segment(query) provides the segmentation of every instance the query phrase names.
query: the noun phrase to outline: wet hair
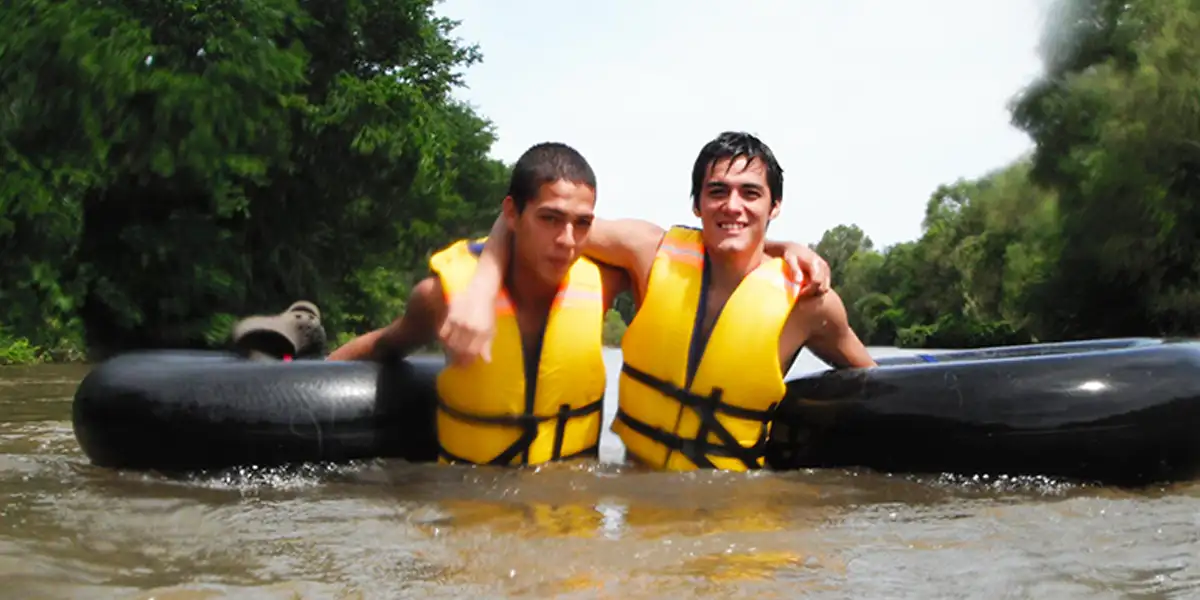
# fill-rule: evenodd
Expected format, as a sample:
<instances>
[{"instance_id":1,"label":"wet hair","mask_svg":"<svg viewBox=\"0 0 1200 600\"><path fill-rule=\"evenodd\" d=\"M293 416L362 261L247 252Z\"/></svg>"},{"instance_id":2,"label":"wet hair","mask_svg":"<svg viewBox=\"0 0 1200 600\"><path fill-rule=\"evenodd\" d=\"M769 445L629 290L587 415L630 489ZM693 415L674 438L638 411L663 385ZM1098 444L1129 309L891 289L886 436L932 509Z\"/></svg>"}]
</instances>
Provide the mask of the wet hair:
<instances>
[{"instance_id":1,"label":"wet hair","mask_svg":"<svg viewBox=\"0 0 1200 600\"><path fill-rule=\"evenodd\" d=\"M770 148L758 138L746 132L723 132L704 146L697 157L693 167L692 176L691 193L694 209L698 208L701 194L710 167L723 159L729 159L731 164L739 158L746 158L748 168L755 160L761 160L765 166L767 183L773 206L782 199L783 189L783 171Z\"/></svg>"},{"instance_id":2,"label":"wet hair","mask_svg":"<svg viewBox=\"0 0 1200 600\"><path fill-rule=\"evenodd\" d=\"M518 213L522 212L530 200L537 197L542 185L562 180L589 186L594 192L596 188L596 177L590 165L580 153L570 146L555 142L544 142L531 147L519 158L513 168L507 195L512 197Z\"/></svg>"}]
</instances>

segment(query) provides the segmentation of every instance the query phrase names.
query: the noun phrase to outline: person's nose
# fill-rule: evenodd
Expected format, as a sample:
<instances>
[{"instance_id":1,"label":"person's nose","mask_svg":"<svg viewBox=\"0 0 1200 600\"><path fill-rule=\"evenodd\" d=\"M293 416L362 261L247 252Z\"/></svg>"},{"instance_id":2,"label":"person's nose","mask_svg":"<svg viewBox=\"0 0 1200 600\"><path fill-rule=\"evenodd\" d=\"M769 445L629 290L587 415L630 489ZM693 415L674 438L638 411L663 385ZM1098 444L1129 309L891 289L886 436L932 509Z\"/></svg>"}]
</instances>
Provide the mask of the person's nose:
<instances>
[{"instance_id":1,"label":"person's nose","mask_svg":"<svg viewBox=\"0 0 1200 600\"><path fill-rule=\"evenodd\" d=\"M576 243L575 231L572 225L568 223L561 229L556 241L559 246L569 250L574 250Z\"/></svg>"},{"instance_id":2,"label":"person's nose","mask_svg":"<svg viewBox=\"0 0 1200 600\"><path fill-rule=\"evenodd\" d=\"M729 215L735 215L740 213L744 209L745 200L738 191L734 191L720 204L719 209L722 213Z\"/></svg>"}]
</instances>

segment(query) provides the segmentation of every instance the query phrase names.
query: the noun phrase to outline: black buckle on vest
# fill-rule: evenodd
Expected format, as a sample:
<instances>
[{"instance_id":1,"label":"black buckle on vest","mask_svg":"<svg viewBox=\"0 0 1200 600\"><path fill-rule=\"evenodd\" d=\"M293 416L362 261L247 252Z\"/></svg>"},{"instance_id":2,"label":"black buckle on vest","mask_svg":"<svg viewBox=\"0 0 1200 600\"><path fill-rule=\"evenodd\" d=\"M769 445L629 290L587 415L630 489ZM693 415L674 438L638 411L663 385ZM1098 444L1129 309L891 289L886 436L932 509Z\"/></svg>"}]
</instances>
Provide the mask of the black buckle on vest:
<instances>
[{"instance_id":1,"label":"black buckle on vest","mask_svg":"<svg viewBox=\"0 0 1200 600\"><path fill-rule=\"evenodd\" d=\"M598 455L599 441L594 445L565 457L561 456L567 422L571 419L585 416L601 411L603 407L603 397L573 410L569 404L562 404L553 416L539 416L526 413L515 415L489 416L467 413L450 406L439 397L438 408L457 419L484 425L503 427L516 427L521 429L521 435L507 448L486 464L497 466L507 466L519 455L526 452L536 439L539 425L550 420L556 421L552 460L574 459L578 457ZM455 462L472 462L450 454L439 442L439 453L448 460ZM522 463L527 465L527 455Z\"/></svg>"},{"instance_id":2,"label":"black buckle on vest","mask_svg":"<svg viewBox=\"0 0 1200 600\"><path fill-rule=\"evenodd\" d=\"M736 458L750 470L762 469L758 462L765 454L767 429L775 408L774 402L766 411L733 406L723 402L723 388L714 388L710 395L698 395L656 378L625 363L621 368L624 374L693 410L701 420L695 439L687 439L637 420L620 410L617 417L634 431L682 454L700 468L716 468L707 456L715 456ZM760 434L755 444L749 448L742 446L715 416L719 412L741 419L758 421L760 425ZM708 442L710 432L720 440L719 444Z\"/></svg>"}]
</instances>

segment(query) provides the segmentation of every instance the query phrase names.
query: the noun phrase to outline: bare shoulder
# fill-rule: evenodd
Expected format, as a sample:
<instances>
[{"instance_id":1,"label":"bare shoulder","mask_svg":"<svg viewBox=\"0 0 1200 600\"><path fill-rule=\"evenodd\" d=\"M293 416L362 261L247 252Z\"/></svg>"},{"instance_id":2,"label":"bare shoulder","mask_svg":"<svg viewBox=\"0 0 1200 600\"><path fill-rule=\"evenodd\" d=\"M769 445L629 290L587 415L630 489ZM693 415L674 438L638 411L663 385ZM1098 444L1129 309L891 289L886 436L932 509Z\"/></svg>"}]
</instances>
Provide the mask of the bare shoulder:
<instances>
[{"instance_id":1,"label":"bare shoulder","mask_svg":"<svg viewBox=\"0 0 1200 600\"><path fill-rule=\"evenodd\" d=\"M404 356L423 345L434 341L446 313L446 305L439 277L429 276L414 285L410 293L403 313L390 324L381 330L373 351L376 356Z\"/></svg>"},{"instance_id":2,"label":"bare shoulder","mask_svg":"<svg viewBox=\"0 0 1200 600\"><path fill-rule=\"evenodd\" d=\"M412 289L406 307L405 314L432 319L438 322L445 316L447 309L447 303L439 276L431 275L419 281Z\"/></svg>"}]
</instances>

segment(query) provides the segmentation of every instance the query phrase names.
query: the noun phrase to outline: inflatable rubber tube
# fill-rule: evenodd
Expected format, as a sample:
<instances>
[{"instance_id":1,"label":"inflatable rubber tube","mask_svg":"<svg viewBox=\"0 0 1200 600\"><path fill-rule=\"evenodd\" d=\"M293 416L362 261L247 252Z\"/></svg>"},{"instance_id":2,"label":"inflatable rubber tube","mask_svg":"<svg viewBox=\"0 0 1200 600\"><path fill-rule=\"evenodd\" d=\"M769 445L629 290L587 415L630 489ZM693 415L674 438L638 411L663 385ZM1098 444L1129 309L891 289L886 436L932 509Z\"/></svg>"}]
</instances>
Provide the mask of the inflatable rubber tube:
<instances>
[{"instance_id":1,"label":"inflatable rubber tube","mask_svg":"<svg viewBox=\"0 0 1200 600\"><path fill-rule=\"evenodd\" d=\"M1200 442L1193 433L1200 422L1200 345L1140 338L978 349L881 360L879 368L825 372L789 382L768 443L768 466L779 470L856 466L896 472L1037 474L1120 483L1193 476L1200 464ZM256 362L226 352L174 351L123 354L97 366L82 382L76 394L72 417L78 442L93 464L105 467L180 470L390 457L422 462L436 460L434 378L444 365L442 357L412 357L396 365L334 361Z\"/></svg>"},{"instance_id":2,"label":"inflatable rubber tube","mask_svg":"<svg viewBox=\"0 0 1200 600\"><path fill-rule=\"evenodd\" d=\"M387 367L372 362L307 360L287 362L250 361L231 353L195 351L160 351L123 354L98 365L84 378L75 394L72 419L77 442L93 464L105 467L178 471L247 465L276 466L290 463L328 461L334 462L381 457L401 458L416 462L436 460L434 420L436 401L435 376L445 364L441 356L417 356Z\"/></svg>"},{"instance_id":3,"label":"inflatable rubber tube","mask_svg":"<svg viewBox=\"0 0 1200 600\"><path fill-rule=\"evenodd\" d=\"M1105 483L1134 484L1195 477L1200 468L1200 343L1143 338L1121 339L992 348L886 359L876 368L824 372L788 382L788 391L779 406L768 445L768 463L775 469L863 467L886 472L1015 475L1042 475Z\"/></svg>"}]
</instances>

